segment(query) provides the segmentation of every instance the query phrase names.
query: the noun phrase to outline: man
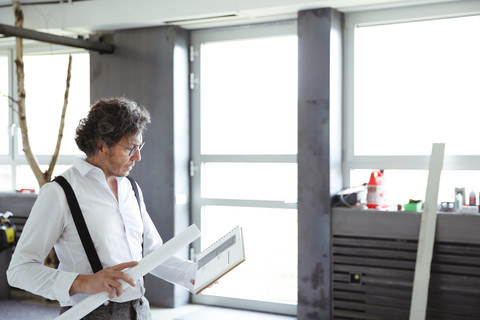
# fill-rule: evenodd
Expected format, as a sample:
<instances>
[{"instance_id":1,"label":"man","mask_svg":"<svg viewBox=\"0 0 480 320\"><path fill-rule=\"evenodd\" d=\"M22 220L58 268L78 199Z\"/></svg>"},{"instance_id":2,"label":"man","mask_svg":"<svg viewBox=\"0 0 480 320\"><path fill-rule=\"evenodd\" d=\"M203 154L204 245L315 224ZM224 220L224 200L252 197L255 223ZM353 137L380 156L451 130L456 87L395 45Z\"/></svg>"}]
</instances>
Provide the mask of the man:
<instances>
[{"instance_id":1,"label":"man","mask_svg":"<svg viewBox=\"0 0 480 320\"><path fill-rule=\"evenodd\" d=\"M143 279L132 279L121 270L135 266L142 258L163 242L146 210L141 191L138 187L141 206L140 210L131 182L126 177L141 158L141 150L144 145L143 133L151 118L145 108L126 98L100 99L91 108L86 119L82 119L76 131L75 142L87 156L75 159L73 166L62 174L74 191L103 269L94 274L83 247L62 187L55 181L43 186L32 209L12 258L7 274L8 280L11 285L60 302L61 314L90 294L107 291L111 302L93 311L85 319L151 319L148 302L144 297ZM151 273L170 282L181 285L192 292L194 283L195 263L173 257L155 269ZM53 246L59 259L59 269L46 268L43 262ZM119 280L124 280L132 286L123 291Z\"/></svg>"}]
</instances>

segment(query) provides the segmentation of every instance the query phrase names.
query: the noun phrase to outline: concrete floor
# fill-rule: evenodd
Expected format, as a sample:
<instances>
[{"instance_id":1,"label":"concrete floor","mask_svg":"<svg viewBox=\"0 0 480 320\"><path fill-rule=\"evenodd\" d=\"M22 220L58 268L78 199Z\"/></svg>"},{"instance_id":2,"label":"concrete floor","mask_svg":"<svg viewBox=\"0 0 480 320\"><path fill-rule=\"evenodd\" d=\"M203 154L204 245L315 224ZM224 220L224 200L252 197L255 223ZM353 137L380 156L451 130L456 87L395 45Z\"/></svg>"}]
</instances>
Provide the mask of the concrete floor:
<instances>
[{"instance_id":1,"label":"concrete floor","mask_svg":"<svg viewBox=\"0 0 480 320\"><path fill-rule=\"evenodd\" d=\"M152 320L296 320L295 316L278 315L274 314L218 307L194 304L190 304L176 308L169 308L151 307L152 316ZM4 314L6 307L11 308L16 315L19 316L19 308L24 308L29 309L24 311L30 311L34 309L37 313L42 310L42 317L36 317L39 319L51 319L58 316L58 302L47 300L18 289L12 289L11 294L13 300L7 300L3 301L4 310L1 311L0 314ZM31 319L31 316L17 317L18 320Z\"/></svg>"},{"instance_id":2,"label":"concrete floor","mask_svg":"<svg viewBox=\"0 0 480 320\"><path fill-rule=\"evenodd\" d=\"M278 315L266 313L241 310L201 305L190 304L188 305L173 309L169 308L161 308L153 307L151 308L152 314L152 320L296 320L296 317L283 315Z\"/></svg>"}]
</instances>

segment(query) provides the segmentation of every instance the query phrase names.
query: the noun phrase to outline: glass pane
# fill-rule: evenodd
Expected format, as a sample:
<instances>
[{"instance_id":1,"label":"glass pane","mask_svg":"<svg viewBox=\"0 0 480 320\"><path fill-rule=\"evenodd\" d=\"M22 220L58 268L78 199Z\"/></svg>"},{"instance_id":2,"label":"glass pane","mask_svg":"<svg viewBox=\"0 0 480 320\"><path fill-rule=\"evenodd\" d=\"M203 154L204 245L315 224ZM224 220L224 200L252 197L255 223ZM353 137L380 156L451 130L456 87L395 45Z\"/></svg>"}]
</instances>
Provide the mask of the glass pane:
<instances>
[{"instance_id":1,"label":"glass pane","mask_svg":"<svg viewBox=\"0 0 480 320\"><path fill-rule=\"evenodd\" d=\"M202 249L206 248L219 238L238 225L242 226L246 260L232 271L220 279L219 283L203 291L205 294L245 299L289 303L297 303L297 217L296 210L288 209L277 209L234 207L206 206L203 211L202 238Z\"/></svg>"},{"instance_id":2,"label":"glass pane","mask_svg":"<svg viewBox=\"0 0 480 320\"><path fill-rule=\"evenodd\" d=\"M480 145L472 143L477 134L478 120L480 116L480 76L480 42L471 40L480 38L480 16L465 17L357 28L355 32L355 84L354 155L430 155L432 142L444 142L449 146L448 153L462 155L480 155Z\"/></svg>"},{"instance_id":3,"label":"glass pane","mask_svg":"<svg viewBox=\"0 0 480 320\"><path fill-rule=\"evenodd\" d=\"M64 99L68 62L68 54L24 56L27 122L31 147L34 154L39 155L52 155L55 149ZM89 53L72 54L72 66L69 96L61 149L61 154L81 154L74 141L75 130L80 119L86 116L90 103ZM23 147L21 139L19 139L19 154L23 154Z\"/></svg>"},{"instance_id":4,"label":"glass pane","mask_svg":"<svg viewBox=\"0 0 480 320\"><path fill-rule=\"evenodd\" d=\"M297 165L286 163L206 163L203 167L203 198L231 199L268 200L273 200L291 202L296 202L297 196Z\"/></svg>"},{"instance_id":5,"label":"glass pane","mask_svg":"<svg viewBox=\"0 0 480 320\"><path fill-rule=\"evenodd\" d=\"M289 36L264 39L233 41L203 44L201 51L201 154L297 154L297 36Z\"/></svg>"},{"instance_id":6,"label":"glass pane","mask_svg":"<svg viewBox=\"0 0 480 320\"><path fill-rule=\"evenodd\" d=\"M8 57L4 56L0 56L0 155L8 155L10 146L9 113L9 100L5 96L9 95L8 75L9 77L8 68Z\"/></svg>"},{"instance_id":7,"label":"glass pane","mask_svg":"<svg viewBox=\"0 0 480 320\"><path fill-rule=\"evenodd\" d=\"M34 189L38 194L39 188L38 182L33 173L29 165L21 165L17 166L16 175L17 173L16 186L16 190L25 189ZM52 178L57 175L59 175L66 170L72 166L70 165L56 165L53 174ZM48 169L47 165L39 166L43 172Z\"/></svg>"},{"instance_id":8,"label":"glass pane","mask_svg":"<svg viewBox=\"0 0 480 320\"><path fill-rule=\"evenodd\" d=\"M0 165L0 191L5 192L11 192L13 191L12 178L12 167L9 165Z\"/></svg>"},{"instance_id":9,"label":"glass pane","mask_svg":"<svg viewBox=\"0 0 480 320\"><path fill-rule=\"evenodd\" d=\"M409 199L420 200L424 201L425 199L428 175L428 170L385 170L384 174L386 182L387 196L387 202L392 205L403 204L408 203ZM479 201L480 185L475 182L480 181L480 171L476 170L443 170L441 175L438 199L438 203L446 201L451 202L455 202L455 188L465 188L465 196L469 195L471 191L475 192L477 205ZM368 183L372 170L361 169L363 170L351 170L351 186L357 186L364 183ZM468 199L464 199L464 203L468 203Z\"/></svg>"}]
</instances>

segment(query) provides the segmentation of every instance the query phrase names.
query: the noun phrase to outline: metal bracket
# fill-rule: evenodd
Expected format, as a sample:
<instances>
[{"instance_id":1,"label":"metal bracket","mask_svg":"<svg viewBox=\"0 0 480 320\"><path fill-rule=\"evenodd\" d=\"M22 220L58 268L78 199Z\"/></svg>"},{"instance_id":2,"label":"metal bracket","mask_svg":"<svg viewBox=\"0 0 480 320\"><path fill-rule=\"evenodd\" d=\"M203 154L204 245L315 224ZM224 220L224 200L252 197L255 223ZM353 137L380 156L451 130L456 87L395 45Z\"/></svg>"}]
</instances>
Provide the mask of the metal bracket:
<instances>
[{"instance_id":1,"label":"metal bracket","mask_svg":"<svg viewBox=\"0 0 480 320\"><path fill-rule=\"evenodd\" d=\"M191 159L189 165L189 169L190 177L193 178L195 176L196 172L200 171L199 170L199 167L194 164L196 163L192 160Z\"/></svg>"}]
</instances>

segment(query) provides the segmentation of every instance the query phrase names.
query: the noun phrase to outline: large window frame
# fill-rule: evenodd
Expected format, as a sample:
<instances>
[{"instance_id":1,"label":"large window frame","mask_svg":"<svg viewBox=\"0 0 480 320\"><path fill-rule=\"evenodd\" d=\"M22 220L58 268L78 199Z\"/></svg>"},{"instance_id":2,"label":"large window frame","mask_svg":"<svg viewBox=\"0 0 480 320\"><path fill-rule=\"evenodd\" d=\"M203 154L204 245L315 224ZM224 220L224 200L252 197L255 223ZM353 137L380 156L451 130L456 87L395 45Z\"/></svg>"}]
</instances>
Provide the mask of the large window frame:
<instances>
[{"instance_id":1,"label":"large window frame","mask_svg":"<svg viewBox=\"0 0 480 320\"><path fill-rule=\"evenodd\" d=\"M292 202L278 201L254 200L212 199L201 196L201 166L209 162L240 163L297 163L297 154L271 155L201 155L200 100L200 90L191 90L192 109L191 140L192 145L191 180L191 198L192 222L200 226L202 225L201 217L202 206L214 205L219 206L240 206L263 208L272 208L297 209L296 198ZM261 38L273 36L296 35L296 20L290 20L263 24L196 30L192 32L192 42L191 59L192 63L191 88L196 88L198 85L197 78L200 73L200 63L198 63L198 51L202 43L209 42L225 41ZM296 304L285 304L273 302L239 299L202 294L192 297L192 301L196 303L244 309L296 315ZM192 247L197 252L201 251L200 244L197 240Z\"/></svg>"},{"instance_id":2,"label":"large window frame","mask_svg":"<svg viewBox=\"0 0 480 320\"><path fill-rule=\"evenodd\" d=\"M29 166L26 156L18 151L21 143L21 132L18 119L18 114L9 107L8 115L10 132L9 141L9 153L0 155L0 166L10 166L10 176L11 174L10 186L2 186L0 192L14 192L20 189L32 189L38 192L38 184L25 186L19 184L18 169L23 166ZM45 55L64 54L89 53L84 50L59 45L55 45L23 39L24 49L24 57L31 55ZM16 54L14 41L8 39L0 42L0 55L8 56L8 91L6 94L14 99L18 98L17 87L17 80L15 65L15 60ZM56 168L60 168L64 166L70 166L74 160L80 153L80 150L78 154L64 154L60 153L56 162ZM43 169L50 164L52 154L46 155L35 154L38 163ZM28 109L27 111L27 121L34 121L28 117ZM55 117L55 119L60 119L60 113ZM85 111L88 111L89 104L87 105ZM57 121L53 124L58 127ZM84 93L89 96L89 92ZM66 142L63 139L62 144ZM6 99L4 96L0 98Z\"/></svg>"},{"instance_id":3,"label":"large window frame","mask_svg":"<svg viewBox=\"0 0 480 320\"><path fill-rule=\"evenodd\" d=\"M375 169L428 170L430 155L392 156L380 156L376 155L366 156L355 156L354 151L355 136L354 131L354 95L355 91L354 84L355 29L359 27L437 19L460 17L480 14L480 3L476 1L458 1L454 2L425 5L409 6L378 10L351 12L345 13L345 37L344 44L345 48L344 65L344 115L343 124L344 130L343 185L351 186L351 170L362 169L370 170ZM445 155L443 170L480 170L480 155Z\"/></svg>"}]
</instances>

